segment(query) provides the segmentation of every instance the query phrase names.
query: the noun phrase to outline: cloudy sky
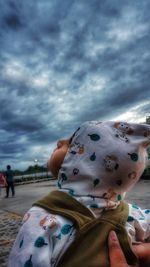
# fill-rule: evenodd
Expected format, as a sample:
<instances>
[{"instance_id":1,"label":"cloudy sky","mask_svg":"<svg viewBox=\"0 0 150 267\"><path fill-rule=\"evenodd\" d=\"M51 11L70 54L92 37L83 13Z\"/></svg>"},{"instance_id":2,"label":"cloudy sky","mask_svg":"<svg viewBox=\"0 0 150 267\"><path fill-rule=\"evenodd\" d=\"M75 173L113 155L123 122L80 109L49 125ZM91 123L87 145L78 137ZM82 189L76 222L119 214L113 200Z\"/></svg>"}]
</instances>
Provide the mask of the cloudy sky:
<instances>
[{"instance_id":1,"label":"cloudy sky","mask_svg":"<svg viewBox=\"0 0 150 267\"><path fill-rule=\"evenodd\" d=\"M45 163L55 144L57 139L69 136L77 128L79 124L87 120L120 120L144 122L146 116L150 114L150 4L149 0L124 1L116 0L63 0L0 0L0 130L0 169L4 169L7 164L11 164L14 169L25 169L37 160L41 165Z\"/></svg>"}]
</instances>

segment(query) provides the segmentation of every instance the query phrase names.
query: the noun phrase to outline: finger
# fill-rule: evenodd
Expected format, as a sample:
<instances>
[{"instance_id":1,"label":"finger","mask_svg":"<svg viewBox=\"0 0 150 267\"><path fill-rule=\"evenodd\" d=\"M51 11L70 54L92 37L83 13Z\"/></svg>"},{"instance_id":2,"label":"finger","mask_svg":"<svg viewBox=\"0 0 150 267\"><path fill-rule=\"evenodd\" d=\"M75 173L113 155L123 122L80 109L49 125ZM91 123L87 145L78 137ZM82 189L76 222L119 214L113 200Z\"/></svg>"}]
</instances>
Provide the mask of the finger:
<instances>
[{"instance_id":1,"label":"finger","mask_svg":"<svg viewBox=\"0 0 150 267\"><path fill-rule=\"evenodd\" d=\"M149 267L150 265L150 243L142 243L144 244L135 245L134 244L133 249L137 255L140 261L140 266L143 267Z\"/></svg>"},{"instance_id":2,"label":"finger","mask_svg":"<svg viewBox=\"0 0 150 267\"><path fill-rule=\"evenodd\" d=\"M129 265L127 263L121 248L117 237L115 232L113 231L112 230L109 234L108 241L109 253L110 263L110 267L129 267Z\"/></svg>"},{"instance_id":3,"label":"finger","mask_svg":"<svg viewBox=\"0 0 150 267\"><path fill-rule=\"evenodd\" d=\"M146 256L150 256L150 243L141 243L143 244L134 245L133 248L136 253L140 259L141 258L142 258Z\"/></svg>"}]
</instances>

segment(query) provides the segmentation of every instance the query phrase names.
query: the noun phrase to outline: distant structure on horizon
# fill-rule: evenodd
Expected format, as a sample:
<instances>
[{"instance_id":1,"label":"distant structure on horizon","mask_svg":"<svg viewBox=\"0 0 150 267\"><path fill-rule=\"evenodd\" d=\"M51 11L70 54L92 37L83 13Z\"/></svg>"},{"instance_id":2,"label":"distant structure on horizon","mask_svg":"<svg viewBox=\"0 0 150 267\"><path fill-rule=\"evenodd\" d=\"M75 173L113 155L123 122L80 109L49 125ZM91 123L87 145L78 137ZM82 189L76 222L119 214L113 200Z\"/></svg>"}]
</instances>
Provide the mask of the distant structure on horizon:
<instances>
[{"instance_id":1,"label":"distant structure on horizon","mask_svg":"<svg viewBox=\"0 0 150 267\"><path fill-rule=\"evenodd\" d=\"M150 124L150 116L147 116L146 119L146 124Z\"/></svg>"}]
</instances>

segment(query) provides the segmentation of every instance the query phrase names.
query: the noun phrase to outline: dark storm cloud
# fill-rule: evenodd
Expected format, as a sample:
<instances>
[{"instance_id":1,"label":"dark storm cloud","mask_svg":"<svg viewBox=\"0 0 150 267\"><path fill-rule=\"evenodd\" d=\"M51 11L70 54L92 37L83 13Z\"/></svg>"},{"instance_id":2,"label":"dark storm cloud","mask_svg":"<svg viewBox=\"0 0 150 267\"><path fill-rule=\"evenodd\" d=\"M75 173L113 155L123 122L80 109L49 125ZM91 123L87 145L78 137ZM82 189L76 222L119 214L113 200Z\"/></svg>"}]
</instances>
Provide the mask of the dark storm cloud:
<instances>
[{"instance_id":1,"label":"dark storm cloud","mask_svg":"<svg viewBox=\"0 0 150 267\"><path fill-rule=\"evenodd\" d=\"M0 23L0 104L1 108L0 119L0 152L1 164L0 168L4 168L8 161L16 168L26 168L29 164L33 164L35 158L40 160L40 164L44 163L52 150L57 139L70 136L82 121L93 119L112 119L119 118L129 120L144 121L149 112L150 92L149 88L150 80L149 76L150 62L149 44L150 40L150 4L148 0L140 1L125 1L113 0L101 1L97 0L69 1L29 0L25 1L17 0L0 0L0 8L1 12Z\"/></svg>"}]
</instances>

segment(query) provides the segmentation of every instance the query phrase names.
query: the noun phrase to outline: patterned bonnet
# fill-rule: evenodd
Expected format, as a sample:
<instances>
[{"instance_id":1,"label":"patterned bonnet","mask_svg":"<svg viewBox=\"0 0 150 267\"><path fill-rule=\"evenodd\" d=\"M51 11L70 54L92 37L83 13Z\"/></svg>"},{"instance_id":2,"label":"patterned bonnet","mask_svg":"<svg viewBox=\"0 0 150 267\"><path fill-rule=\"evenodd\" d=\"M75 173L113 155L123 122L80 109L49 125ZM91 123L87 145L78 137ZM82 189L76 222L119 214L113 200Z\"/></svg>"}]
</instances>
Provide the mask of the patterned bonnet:
<instances>
[{"instance_id":1,"label":"patterned bonnet","mask_svg":"<svg viewBox=\"0 0 150 267\"><path fill-rule=\"evenodd\" d=\"M144 170L148 159L147 154L147 149L150 144L150 126L146 124L136 124L121 122L105 121L107 122L89 121L91 122L86 122L78 128L76 132L73 134L71 143L60 169L58 177L58 183L59 189L68 193L91 208L110 206L109 207L117 206L119 201L123 198L126 192L138 181Z\"/></svg>"}]
</instances>

